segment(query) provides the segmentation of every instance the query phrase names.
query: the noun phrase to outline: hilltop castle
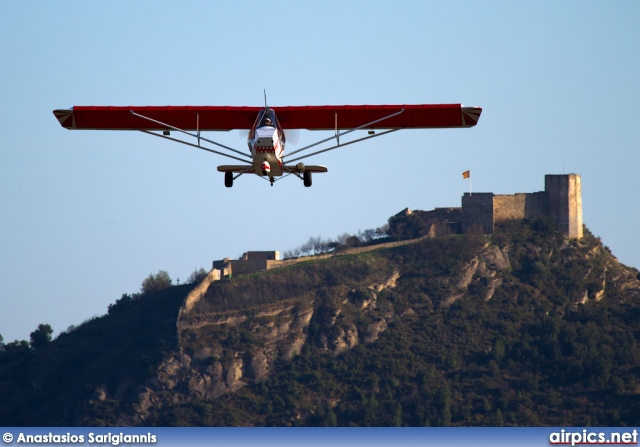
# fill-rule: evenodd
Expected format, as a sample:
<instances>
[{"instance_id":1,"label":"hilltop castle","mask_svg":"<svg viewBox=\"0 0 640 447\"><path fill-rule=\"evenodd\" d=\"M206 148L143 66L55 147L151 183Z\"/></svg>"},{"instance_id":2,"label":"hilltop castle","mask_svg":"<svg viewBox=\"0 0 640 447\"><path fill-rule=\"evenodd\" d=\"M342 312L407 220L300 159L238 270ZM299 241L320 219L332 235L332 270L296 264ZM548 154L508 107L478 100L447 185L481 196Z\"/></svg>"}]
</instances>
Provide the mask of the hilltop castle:
<instances>
[{"instance_id":1,"label":"hilltop castle","mask_svg":"<svg viewBox=\"0 0 640 447\"><path fill-rule=\"evenodd\" d=\"M250 251L243 254L241 258L237 260L233 260L227 258L213 262L213 269L220 271L220 277L228 276L232 274L240 274L268 270L272 268L282 266L282 261L280 261L280 255L279 251Z\"/></svg>"},{"instance_id":2,"label":"hilltop castle","mask_svg":"<svg viewBox=\"0 0 640 447\"><path fill-rule=\"evenodd\" d=\"M559 231L574 239L581 239L583 234L581 183L580 174L567 174L565 175L545 175L545 191L530 193L518 193L514 195L496 195L492 193L465 193L462 199L463 230L474 224L480 224L486 234L492 234L495 222L532 217L546 217L556 222Z\"/></svg>"},{"instance_id":3,"label":"hilltop castle","mask_svg":"<svg viewBox=\"0 0 640 447\"><path fill-rule=\"evenodd\" d=\"M556 223L559 231L573 239L580 239L583 235L581 179L579 174L545 175L545 191L530 193L517 193L513 195L500 195L492 193L465 193L462 198L462 206L458 208L437 208L431 211L411 211L407 208L398 214L416 214L424 220L430 228L429 235L433 237L446 234L473 233L493 234L495 224L502 221L532 217L547 217Z\"/></svg>"},{"instance_id":4,"label":"hilltop castle","mask_svg":"<svg viewBox=\"0 0 640 447\"><path fill-rule=\"evenodd\" d=\"M424 237L436 237L449 234L473 233L478 234L493 234L496 222L533 217L545 217L554 221L559 231L572 239L579 239L583 237L581 178L579 174L545 175L545 191L529 193L517 193L513 195L502 195L491 193L464 193L461 207L449 208L437 208L431 211L412 211L407 208L395 216L415 214L426 223L428 230ZM280 260L279 251L251 251L246 253L238 260L225 259L213 262L213 270L216 274L216 279L234 274L241 274L262 271L295 263L302 259L294 259ZM325 255L330 256L360 252L377 249L383 246L393 246L406 244L406 242L393 242L348 249Z\"/></svg>"}]
</instances>

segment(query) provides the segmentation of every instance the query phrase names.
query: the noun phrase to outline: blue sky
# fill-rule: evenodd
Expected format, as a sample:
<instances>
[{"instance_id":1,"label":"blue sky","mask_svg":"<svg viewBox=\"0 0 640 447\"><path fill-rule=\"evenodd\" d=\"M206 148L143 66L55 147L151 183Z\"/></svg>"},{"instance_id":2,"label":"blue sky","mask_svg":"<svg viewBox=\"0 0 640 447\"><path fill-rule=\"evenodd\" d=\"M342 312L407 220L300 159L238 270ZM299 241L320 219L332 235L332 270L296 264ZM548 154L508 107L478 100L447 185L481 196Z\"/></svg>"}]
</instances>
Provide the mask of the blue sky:
<instances>
[{"instance_id":1,"label":"blue sky","mask_svg":"<svg viewBox=\"0 0 640 447\"><path fill-rule=\"evenodd\" d=\"M0 2L0 132L0 330L5 342L26 338L41 323L51 324L56 334L106 311L123 293L138 292L143 278L162 269L183 282L195 268L209 269L214 259L236 258L248 250L286 250L304 243L311 236L330 238L379 226L405 207L424 210L458 205L469 185L460 172L471 169L474 191L509 194L544 190L544 174L576 172L582 175L584 222L624 263L640 268L638 185L640 137L635 116L640 93L640 61L638 57L640 5L637 1L435 2L421 1L228 2L28 2ZM473 129L403 131L321 155L307 162L329 166L329 174L316 175L311 189L292 177L270 186L255 176L243 176L228 190L215 166L229 162L224 158L134 132L67 131L59 126L51 111L76 105L261 105L265 88L270 105L453 103L484 107L479 124ZM208 135L221 142L242 149L246 146L238 131ZM326 135L301 131L299 146Z\"/></svg>"}]
</instances>

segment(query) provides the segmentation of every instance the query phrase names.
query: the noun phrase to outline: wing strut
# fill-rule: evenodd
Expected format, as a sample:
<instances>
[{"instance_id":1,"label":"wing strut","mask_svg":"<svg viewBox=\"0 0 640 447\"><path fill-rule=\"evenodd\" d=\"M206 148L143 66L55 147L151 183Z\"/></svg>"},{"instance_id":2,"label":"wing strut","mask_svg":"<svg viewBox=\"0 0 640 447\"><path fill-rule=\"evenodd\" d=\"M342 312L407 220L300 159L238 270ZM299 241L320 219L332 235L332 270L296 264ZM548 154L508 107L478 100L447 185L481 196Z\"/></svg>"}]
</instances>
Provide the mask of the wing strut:
<instances>
[{"instance_id":1,"label":"wing strut","mask_svg":"<svg viewBox=\"0 0 640 447\"><path fill-rule=\"evenodd\" d=\"M241 176L242 175L248 172L254 166L250 165L246 167L246 169L242 171L234 177L233 178L234 180Z\"/></svg>"},{"instance_id":2,"label":"wing strut","mask_svg":"<svg viewBox=\"0 0 640 447\"><path fill-rule=\"evenodd\" d=\"M206 151L246 163L252 163L252 160L243 159L218 151L194 144L175 138L170 137L165 135L158 134L151 131L140 129L139 131L147 134L166 139L172 141L180 143L199 149ZM226 146L218 145L224 147Z\"/></svg>"},{"instance_id":3,"label":"wing strut","mask_svg":"<svg viewBox=\"0 0 640 447\"><path fill-rule=\"evenodd\" d=\"M287 163L291 163L322 153L335 149L366 140L384 135L390 133L401 130L399 127L395 129L390 129L378 134L371 135L345 143L336 145L313 153L304 155L300 157L291 160L287 160Z\"/></svg>"},{"instance_id":4,"label":"wing strut","mask_svg":"<svg viewBox=\"0 0 640 447\"><path fill-rule=\"evenodd\" d=\"M338 144L331 148L334 149L341 146L339 142L339 137L364 128L401 114L406 110L403 107L401 110L392 114L346 131L338 133L337 124L337 111L335 119L336 127L336 132L335 136L330 137L294 151L283 156L283 159L326 142L336 137ZM368 137L362 138L346 144L341 145L343 146L358 141L362 141L376 136L380 136L390 132L386 130L386 132ZM331 149L329 149L321 151L294 159L298 160L326 151ZM392 129L392 131L399 130L401 129ZM293 160L287 160L288 162L292 162Z\"/></svg>"},{"instance_id":5,"label":"wing strut","mask_svg":"<svg viewBox=\"0 0 640 447\"><path fill-rule=\"evenodd\" d=\"M200 136L199 125L199 115L197 115L197 123L198 133L195 135L187 131L181 129L159 121L153 119L142 115L130 110L130 113L135 116L160 125L165 127L185 134L198 139L198 146L192 144L184 143L191 146L199 148L223 155L227 156L229 155L209 150L200 146L200 140L203 140L207 142L223 148L241 155L246 157L248 155L245 153L237 150ZM158 136L161 136L150 131L145 131L141 130L141 131ZM179 142L183 141L175 139L169 137L168 139ZM236 157L228 156L234 158Z\"/></svg>"},{"instance_id":6,"label":"wing strut","mask_svg":"<svg viewBox=\"0 0 640 447\"><path fill-rule=\"evenodd\" d=\"M196 124L197 128L197 132L198 146L200 146L200 141L201 139L200 134L199 117L199 112L197 112L196 119L197 123Z\"/></svg>"}]
</instances>

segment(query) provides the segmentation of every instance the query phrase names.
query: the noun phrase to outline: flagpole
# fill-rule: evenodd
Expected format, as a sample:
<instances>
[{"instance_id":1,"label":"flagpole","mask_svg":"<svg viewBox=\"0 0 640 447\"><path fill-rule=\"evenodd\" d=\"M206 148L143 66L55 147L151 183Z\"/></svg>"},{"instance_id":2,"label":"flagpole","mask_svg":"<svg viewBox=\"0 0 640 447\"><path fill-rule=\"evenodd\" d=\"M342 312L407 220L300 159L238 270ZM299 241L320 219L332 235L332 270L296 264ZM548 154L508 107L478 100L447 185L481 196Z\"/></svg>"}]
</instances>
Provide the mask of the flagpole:
<instances>
[{"instance_id":1,"label":"flagpole","mask_svg":"<svg viewBox=\"0 0 640 447\"><path fill-rule=\"evenodd\" d=\"M465 179L469 179L469 193L470 197L472 196L472 192L471 175L470 170L467 170L462 173L463 178Z\"/></svg>"}]
</instances>

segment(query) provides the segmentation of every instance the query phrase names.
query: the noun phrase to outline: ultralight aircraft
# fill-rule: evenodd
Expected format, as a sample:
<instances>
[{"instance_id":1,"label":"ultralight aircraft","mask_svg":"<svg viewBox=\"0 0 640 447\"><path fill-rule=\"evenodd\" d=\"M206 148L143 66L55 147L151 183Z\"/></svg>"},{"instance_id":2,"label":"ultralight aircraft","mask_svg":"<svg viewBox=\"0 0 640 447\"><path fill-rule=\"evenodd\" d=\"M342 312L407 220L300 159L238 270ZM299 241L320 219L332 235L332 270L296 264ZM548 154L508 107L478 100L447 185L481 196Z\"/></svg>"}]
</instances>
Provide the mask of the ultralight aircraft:
<instances>
[{"instance_id":1,"label":"ultralight aircraft","mask_svg":"<svg viewBox=\"0 0 640 447\"><path fill-rule=\"evenodd\" d=\"M64 128L75 130L134 130L227 157L243 164L217 166L217 170L225 173L224 185L232 188L234 180L244 174L255 174L270 181L272 187L277 177L282 178L292 174L303 180L305 188L312 185L312 173L327 173L327 167L318 165L305 165L302 160L315 155L403 129L420 128L467 128L477 125L482 109L478 107L465 107L459 104L369 105L349 105L289 106L267 107L265 95L265 107L243 106L75 106L70 109L57 109L52 112ZM335 135L285 154L285 129L334 130ZM228 131L233 129L249 129L247 140L248 152L237 150L201 136L203 131ZM367 131L365 136L341 143L339 138L358 130ZM330 146L304 155L292 156L326 143ZM185 135L190 138L181 139L173 137L170 132Z\"/></svg>"}]
</instances>

